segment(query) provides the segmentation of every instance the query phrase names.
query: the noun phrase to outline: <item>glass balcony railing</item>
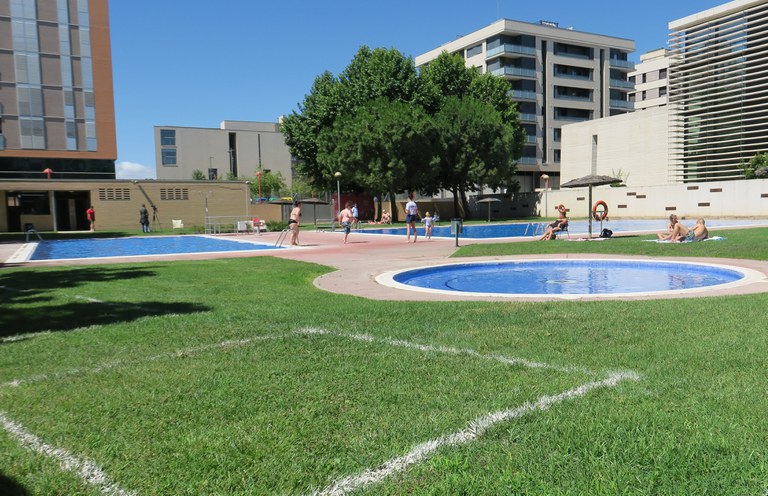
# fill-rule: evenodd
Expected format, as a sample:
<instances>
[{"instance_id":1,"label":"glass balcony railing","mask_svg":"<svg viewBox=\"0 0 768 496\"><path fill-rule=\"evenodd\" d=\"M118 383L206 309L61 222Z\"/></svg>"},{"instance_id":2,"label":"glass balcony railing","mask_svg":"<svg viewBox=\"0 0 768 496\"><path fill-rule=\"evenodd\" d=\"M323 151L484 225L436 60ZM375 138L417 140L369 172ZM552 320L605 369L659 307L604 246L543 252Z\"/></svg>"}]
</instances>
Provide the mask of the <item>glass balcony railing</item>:
<instances>
[{"instance_id":1,"label":"glass balcony railing","mask_svg":"<svg viewBox=\"0 0 768 496\"><path fill-rule=\"evenodd\" d=\"M4 150L5 148L5 138L1 133L0 135L0 150Z\"/></svg>"},{"instance_id":2,"label":"glass balcony railing","mask_svg":"<svg viewBox=\"0 0 768 496\"><path fill-rule=\"evenodd\" d=\"M610 79L610 86L615 87L629 89L634 89L635 86L633 82L624 80Z\"/></svg>"},{"instance_id":3,"label":"glass balcony railing","mask_svg":"<svg viewBox=\"0 0 768 496\"><path fill-rule=\"evenodd\" d=\"M526 143L533 144L537 143L537 137L534 135L527 135L526 138Z\"/></svg>"},{"instance_id":4,"label":"glass balcony railing","mask_svg":"<svg viewBox=\"0 0 768 496\"><path fill-rule=\"evenodd\" d=\"M537 118L537 114L527 113L520 113L520 119L521 121L532 122L536 122Z\"/></svg>"},{"instance_id":5,"label":"glass balcony railing","mask_svg":"<svg viewBox=\"0 0 768 496\"><path fill-rule=\"evenodd\" d=\"M503 44L503 45L493 48L487 51L486 56L486 60L498 55L503 54L514 54L529 55L536 56L536 48L512 44Z\"/></svg>"},{"instance_id":6,"label":"glass balcony railing","mask_svg":"<svg viewBox=\"0 0 768 496\"><path fill-rule=\"evenodd\" d=\"M518 99L533 100L537 100L537 94L535 91L521 90L511 90L508 92L508 96Z\"/></svg>"},{"instance_id":7,"label":"glass balcony railing","mask_svg":"<svg viewBox=\"0 0 768 496\"><path fill-rule=\"evenodd\" d=\"M555 98L559 99L575 101L588 102L592 102L593 98L590 96L577 96L557 94Z\"/></svg>"},{"instance_id":8,"label":"glass balcony railing","mask_svg":"<svg viewBox=\"0 0 768 496\"><path fill-rule=\"evenodd\" d=\"M633 62L626 60L614 59L610 59L610 64L612 67L616 67L634 70L635 66L634 62Z\"/></svg>"},{"instance_id":9,"label":"glass balcony railing","mask_svg":"<svg viewBox=\"0 0 768 496\"><path fill-rule=\"evenodd\" d=\"M587 81L592 81L592 79L591 75L586 76L582 75L567 73L554 73L555 77L561 78L572 79Z\"/></svg>"},{"instance_id":10,"label":"glass balcony railing","mask_svg":"<svg viewBox=\"0 0 768 496\"><path fill-rule=\"evenodd\" d=\"M518 164L527 165L536 165L538 162L537 158L533 157L529 157L523 156L518 159Z\"/></svg>"},{"instance_id":11,"label":"glass balcony railing","mask_svg":"<svg viewBox=\"0 0 768 496\"><path fill-rule=\"evenodd\" d=\"M629 101L612 99L608 102L611 107L620 108L633 109L634 107L634 103Z\"/></svg>"},{"instance_id":12,"label":"glass balcony railing","mask_svg":"<svg viewBox=\"0 0 768 496\"><path fill-rule=\"evenodd\" d=\"M492 71L492 75L503 76L518 76L536 78L536 71L532 69L526 69L514 67L501 67L503 68L496 69Z\"/></svg>"}]
</instances>

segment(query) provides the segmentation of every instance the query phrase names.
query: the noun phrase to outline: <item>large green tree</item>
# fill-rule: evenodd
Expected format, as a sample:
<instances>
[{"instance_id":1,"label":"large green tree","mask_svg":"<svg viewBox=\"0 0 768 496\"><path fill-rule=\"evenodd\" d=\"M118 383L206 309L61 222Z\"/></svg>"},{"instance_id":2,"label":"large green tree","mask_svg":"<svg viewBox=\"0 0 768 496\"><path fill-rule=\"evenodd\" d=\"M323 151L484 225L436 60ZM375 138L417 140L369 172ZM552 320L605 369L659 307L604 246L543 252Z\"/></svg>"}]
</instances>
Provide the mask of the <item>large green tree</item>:
<instances>
[{"instance_id":1,"label":"large green tree","mask_svg":"<svg viewBox=\"0 0 768 496\"><path fill-rule=\"evenodd\" d=\"M321 133L319 161L328 164L333 170L341 172L345 183L351 182L382 197L389 192L391 212L397 213L394 202L396 191L424 189L424 185L437 184L437 167L432 166L435 161L433 153L435 143L432 123L420 107L382 97L357 108L356 113L340 116L333 127Z\"/></svg>"},{"instance_id":2,"label":"large green tree","mask_svg":"<svg viewBox=\"0 0 768 496\"><path fill-rule=\"evenodd\" d=\"M516 169L515 155L517 147L515 129L504 122L503 116L489 104L472 97L461 98L451 95L445 101L441 109L434 118L434 126L437 138L438 149L440 188L452 191L454 199L454 211L459 212L459 200L464 213L469 211L465 192L480 189L485 185L494 189L508 185Z\"/></svg>"},{"instance_id":3,"label":"large green tree","mask_svg":"<svg viewBox=\"0 0 768 496\"><path fill-rule=\"evenodd\" d=\"M396 50L379 48L372 50L364 45L338 78L327 72L316 79L310 93L299 106L299 110L284 118L281 129L292 154L299 160L298 172L322 187L331 187L334 183L334 164L340 161L333 156L333 151L326 148L323 154L319 154L321 140L330 138L336 122L342 116L351 116L371 101L380 98L391 101L410 102L416 93L418 82L416 71L412 60ZM345 181L346 187L361 188L362 184Z\"/></svg>"},{"instance_id":4,"label":"large green tree","mask_svg":"<svg viewBox=\"0 0 768 496\"><path fill-rule=\"evenodd\" d=\"M299 161L298 172L318 187L332 188L335 182L333 173L341 171L346 189L364 189L378 194L417 190L434 194L442 188L452 190L466 209L466 192L486 185L495 188L511 186L517 158L522 150L524 136L515 105L508 96L509 84L503 79L466 67L461 57L444 53L417 74L412 60L393 49L371 49L363 46L338 78L327 72L317 78L298 110L284 119L282 129L292 153Z\"/></svg>"}]
</instances>

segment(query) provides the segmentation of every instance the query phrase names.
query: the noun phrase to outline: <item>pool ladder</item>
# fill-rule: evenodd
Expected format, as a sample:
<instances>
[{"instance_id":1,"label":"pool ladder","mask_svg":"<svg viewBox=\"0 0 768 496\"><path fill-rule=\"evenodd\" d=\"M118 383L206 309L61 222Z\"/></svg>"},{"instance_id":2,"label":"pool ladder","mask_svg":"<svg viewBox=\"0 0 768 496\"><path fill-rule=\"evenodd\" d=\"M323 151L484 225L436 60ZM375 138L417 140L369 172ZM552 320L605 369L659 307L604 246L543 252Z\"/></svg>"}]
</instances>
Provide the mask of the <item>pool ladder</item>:
<instances>
[{"instance_id":1,"label":"pool ladder","mask_svg":"<svg viewBox=\"0 0 768 496\"><path fill-rule=\"evenodd\" d=\"M283 243L286 239L288 234L291 231L288 229L283 229L279 235L277 240L276 241L274 246L277 247L281 247Z\"/></svg>"},{"instance_id":2,"label":"pool ladder","mask_svg":"<svg viewBox=\"0 0 768 496\"><path fill-rule=\"evenodd\" d=\"M524 236L536 236L544 233L546 229L547 223L529 223L525 231ZM532 229L531 233L528 231Z\"/></svg>"}]
</instances>

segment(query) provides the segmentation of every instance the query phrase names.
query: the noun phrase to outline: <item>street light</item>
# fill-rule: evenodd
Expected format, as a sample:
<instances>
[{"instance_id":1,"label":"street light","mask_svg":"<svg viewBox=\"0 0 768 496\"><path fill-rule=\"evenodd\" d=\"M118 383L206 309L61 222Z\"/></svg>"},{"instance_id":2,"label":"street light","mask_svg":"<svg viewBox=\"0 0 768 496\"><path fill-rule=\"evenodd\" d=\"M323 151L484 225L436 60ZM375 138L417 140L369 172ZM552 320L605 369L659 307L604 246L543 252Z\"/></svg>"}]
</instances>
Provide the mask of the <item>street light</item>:
<instances>
[{"instance_id":1,"label":"street light","mask_svg":"<svg viewBox=\"0 0 768 496\"><path fill-rule=\"evenodd\" d=\"M541 175L541 180L545 181L544 199L545 207L545 217L548 217L548 207L547 192L549 188L549 180L550 176L545 173Z\"/></svg>"},{"instance_id":2,"label":"street light","mask_svg":"<svg viewBox=\"0 0 768 496\"><path fill-rule=\"evenodd\" d=\"M260 204L262 200L261 185L261 181L262 173L260 170L256 172L256 176L258 181L258 195L259 197L257 201Z\"/></svg>"},{"instance_id":3,"label":"street light","mask_svg":"<svg viewBox=\"0 0 768 496\"><path fill-rule=\"evenodd\" d=\"M342 176L341 172L338 171L334 173L334 177L336 178L337 182L337 204L338 202L337 208L338 206L337 216L340 214L341 210L340 186L340 177Z\"/></svg>"},{"instance_id":4,"label":"street light","mask_svg":"<svg viewBox=\"0 0 768 496\"><path fill-rule=\"evenodd\" d=\"M245 181L246 203L245 202L246 209L245 211L246 217L249 217L250 205L250 185L251 185L250 181Z\"/></svg>"}]
</instances>

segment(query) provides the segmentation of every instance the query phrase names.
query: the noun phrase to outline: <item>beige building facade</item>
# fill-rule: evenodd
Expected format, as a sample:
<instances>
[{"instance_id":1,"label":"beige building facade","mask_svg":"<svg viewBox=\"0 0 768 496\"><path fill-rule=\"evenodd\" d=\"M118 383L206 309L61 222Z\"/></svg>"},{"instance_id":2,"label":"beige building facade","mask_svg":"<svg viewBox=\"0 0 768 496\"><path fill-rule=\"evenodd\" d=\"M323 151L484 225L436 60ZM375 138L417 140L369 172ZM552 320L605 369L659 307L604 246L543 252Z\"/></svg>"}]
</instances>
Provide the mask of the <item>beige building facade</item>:
<instances>
[{"instance_id":1,"label":"beige building facade","mask_svg":"<svg viewBox=\"0 0 768 496\"><path fill-rule=\"evenodd\" d=\"M669 60L666 48L662 48L650 51L640 56L641 63L637 63L634 71L629 74L629 79L634 83L635 89L630 93L629 98L634 104L635 110L643 110L649 108L667 105Z\"/></svg>"},{"instance_id":2,"label":"beige building facade","mask_svg":"<svg viewBox=\"0 0 768 496\"><path fill-rule=\"evenodd\" d=\"M270 123L239 121L223 121L219 128L197 128L173 126L154 126L155 141L157 180L192 180L194 170L202 171L206 180L225 179L229 177L254 178L258 171L280 173L286 182L287 187L291 184L293 167L292 158L278 123Z\"/></svg>"},{"instance_id":3,"label":"beige building facade","mask_svg":"<svg viewBox=\"0 0 768 496\"><path fill-rule=\"evenodd\" d=\"M205 232L207 225L230 225L240 220L247 220L258 217L264 220L281 220L281 205L251 205L250 200L250 184L243 182L218 181L212 182L205 181L59 180L0 180L0 231L22 232L25 225L31 224L39 231L88 231L88 223L85 212L92 205L96 213L96 230L139 230L139 210L143 203L150 213L152 229L172 230L172 220L182 220L186 232Z\"/></svg>"},{"instance_id":4,"label":"beige building facade","mask_svg":"<svg viewBox=\"0 0 768 496\"><path fill-rule=\"evenodd\" d=\"M577 178L592 174L621 177L628 186L636 187L666 184L673 180L669 173L668 160L669 153L668 120L668 108L663 106L650 108L643 111L568 125L563 127L563 155L561 180L565 182Z\"/></svg>"}]
</instances>

